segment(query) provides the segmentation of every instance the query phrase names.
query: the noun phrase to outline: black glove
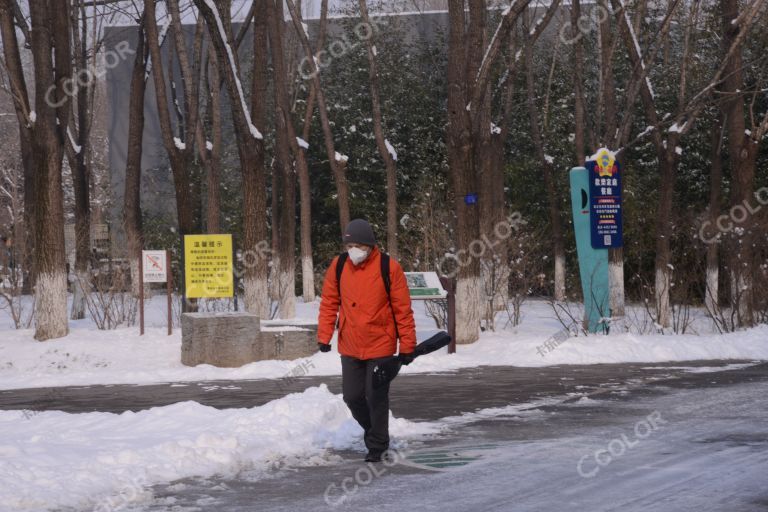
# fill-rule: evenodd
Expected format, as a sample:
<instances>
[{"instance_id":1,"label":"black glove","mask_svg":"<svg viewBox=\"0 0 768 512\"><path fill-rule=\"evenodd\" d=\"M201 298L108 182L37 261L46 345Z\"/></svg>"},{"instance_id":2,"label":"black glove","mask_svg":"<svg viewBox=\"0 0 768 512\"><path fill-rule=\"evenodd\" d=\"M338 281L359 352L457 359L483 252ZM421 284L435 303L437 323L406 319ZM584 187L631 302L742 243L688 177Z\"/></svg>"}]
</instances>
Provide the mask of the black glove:
<instances>
[{"instance_id":1,"label":"black glove","mask_svg":"<svg viewBox=\"0 0 768 512\"><path fill-rule=\"evenodd\" d=\"M400 361L403 365L407 365L411 363L415 358L415 357L414 353L408 353L404 354L402 352L399 356Z\"/></svg>"},{"instance_id":2,"label":"black glove","mask_svg":"<svg viewBox=\"0 0 768 512\"><path fill-rule=\"evenodd\" d=\"M328 352L331 350L331 346L330 343L324 343L318 342L318 348L320 352Z\"/></svg>"}]
</instances>

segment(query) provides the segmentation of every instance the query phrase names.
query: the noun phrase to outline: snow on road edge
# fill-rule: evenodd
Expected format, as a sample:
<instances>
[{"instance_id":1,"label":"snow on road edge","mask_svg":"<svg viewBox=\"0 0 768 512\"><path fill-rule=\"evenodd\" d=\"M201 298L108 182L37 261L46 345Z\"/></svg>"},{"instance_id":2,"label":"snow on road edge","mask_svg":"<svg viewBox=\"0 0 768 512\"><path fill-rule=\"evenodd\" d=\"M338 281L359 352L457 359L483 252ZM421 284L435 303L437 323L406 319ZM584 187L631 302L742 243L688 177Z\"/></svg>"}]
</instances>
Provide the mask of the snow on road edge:
<instances>
[{"instance_id":1,"label":"snow on road edge","mask_svg":"<svg viewBox=\"0 0 768 512\"><path fill-rule=\"evenodd\" d=\"M4 434L0 442L0 510L42 510L57 507L75 507L96 510L114 510L117 503L148 499L147 486L193 476L205 477L214 475L233 476L244 469L257 476L268 471L281 461L291 465L326 465L338 459L328 449L362 448L362 430L351 417L340 395L333 395L324 384L253 408L220 410L189 401L141 411L118 414L100 412L73 414L57 411L33 413L18 411L0 411L0 429ZM400 418L390 418L393 442L400 443L406 440L440 432L442 427L434 423L416 423Z\"/></svg>"}]
</instances>

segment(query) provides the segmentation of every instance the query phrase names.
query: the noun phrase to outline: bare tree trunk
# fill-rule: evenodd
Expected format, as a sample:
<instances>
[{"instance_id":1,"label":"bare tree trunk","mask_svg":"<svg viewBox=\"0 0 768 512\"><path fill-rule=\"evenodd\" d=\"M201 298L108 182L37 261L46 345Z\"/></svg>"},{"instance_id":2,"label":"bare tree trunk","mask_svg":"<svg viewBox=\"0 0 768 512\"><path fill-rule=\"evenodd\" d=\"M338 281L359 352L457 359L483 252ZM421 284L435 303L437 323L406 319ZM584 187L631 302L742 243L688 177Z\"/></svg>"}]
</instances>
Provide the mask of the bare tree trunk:
<instances>
[{"instance_id":1,"label":"bare tree trunk","mask_svg":"<svg viewBox=\"0 0 768 512\"><path fill-rule=\"evenodd\" d=\"M492 66L501 52L502 45L523 11L527 9L530 0L517 0L502 13L502 19L486 47L486 24L487 8L485 0L469 0L469 23L465 22L464 0L448 0L449 33L448 44L448 89L447 94L448 122L446 132L448 161L457 215L456 239L458 266L456 293L456 305L457 343L472 343L478 339L482 305L482 286L479 257L482 253L476 255L480 234L480 212L476 203L480 189L478 173L485 170L479 162L488 158L491 145L489 100L488 93Z\"/></svg>"},{"instance_id":2,"label":"bare tree trunk","mask_svg":"<svg viewBox=\"0 0 768 512\"><path fill-rule=\"evenodd\" d=\"M36 282L35 339L42 341L68 335L67 312L67 283L64 242L64 221L62 183L62 169L63 147L70 114L70 99L65 93L63 85L72 75L70 37L70 17L58 15L45 0L31 0L29 4L31 19L31 40L35 81L35 104L36 120L34 124L33 148L37 156L36 189L35 254L36 268L38 273ZM69 0L63 0L64 13L70 13ZM46 98L51 89L56 102L52 103Z\"/></svg>"},{"instance_id":3,"label":"bare tree trunk","mask_svg":"<svg viewBox=\"0 0 768 512\"><path fill-rule=\"evenodd\" d=\"M223 0L215 0L213 5L203 0L194 1L205 21L225 80L230 101L241 168L243 188L243 239L245 308L263 318L268 318L269 312L268 285L268 268L264 250L267 242L265 168L262 132L265 124L265 104L267 77L267 25L265 16L255 16L254 21L252 108L248 111L239 77L239 66L232 42L233 40L230 15L230 2ZM258 0L260 13L266 12L266 0Z\"/></svg>"},{"instance_id":4,"label":"bare tree trunk","mask_svg":"<svg viewBox=\"0 0 768 512\"><path fill-rule=\"evenodd\" d=\"M466 108L467 102L467 55L465 51L465 16L463 0L449 0L448 94L448 116L447 135L448 161L453 189L457 219L457 250L466 252L465 261L459 264L456 292L456 343L472 343L478 339L479 332L481 300L479 259L471 255L469 246L479 235L479 216L476 204L464 199L477 192L472 157L471 122Z\"/></svg>"},{"instance_id":5,"label":"bare tree trunk","mask_svg":"<svg viewBox=\"0 0 768 512\"><path fill-rule=\"evenodd\" d=\"M184 76L184 67L182 63L182 78L185 82L185 101L187 119L179 127L182 132L180 137L175 137L170 115L163 61L160 50L156 14L156 0L146 0L145 5L145 17L147 41L151 58L158 114L160 122L162 141L168 155L174 181L177 215L180 235L190 234L196 231L194 218L192 186L189 176L188 156L194 149L194 137L197 115L197 106L192 107L192 76ZM184 43L181 22L174 19L171 29L176 39L175 47L181 61L182 52L185 56L186 48ZM168 4L171 12L178 11L178 5ZM190 96L186 95L189 87Z\"/></svg>"},{"instance_id":6,"label":"bare tree trunk","mask_svg":"<svg viewBox=\"0 0 768 512\"><path fill-rule=\"evenodd\" d=\"M526 61L527 105L530 117L531 133L535 149L543 175L548 198L549 210L549 218L551 226L555 267L554 300L559 301L565 300L565 252L562 223L559 205L559 199L556 188L552 158L545 154L544 142L539 122L535 99L535 85L533 63L533 47L531 42L525 45Z\"/></svg>"},{"instance_id":7,"label":"bare tree trunk","mask_svg":"<svg viewBox=\"0 0 768 512\"><path fill-rule=\"evenodd\" d=\"M345 156L336 152L326 104L318 69L306 34L300 21L296 7L293 0L285 0L291 16L294 27L304 49L306 60L314 87L329 163L333 173L338 197L340 229L342 233L350 220L349 197L348 184L346 178L346 169L347 161Z\"/></svg>"},{"instance_id":8,"label":"bare tree trunk","mask_svg":"<svg viewBox=\"0 0 768 512\"><path fill-rule=\"evenodd\" d=\"M744 88L742 51L740 46L726 63L724 81L721 88L724 98L723 105L728 143L729 164L732 178L732 187L730 200L732 207L751 201L753 196L757 144L753 144L751 138L745 132L744 98L738 93ZM753 254L751 221L747 217L742 236L734 234L731 238L729 269L731 285L731 305L737 313L738 326L753 326L752 295L752 260ZM721 0L720 7L722 18L723 48L728 49L737 36L740 26L732 22L739 17L739 0Z\"/></svg>"},{"instance_id":9,"label":"bare tree trunk","mask_svg":"<svg viewBox=\"0 0 768 512\"><path fill-rule=\"evenodd\" d=\"M288 75L284 60L284 16L282 0L268 0L271 50L274 69L275 106L277 166L282 175L281 186L282 198L278 211L279 247L279 260L277 272L277 285L279 292L279 316L285 319L295 317L295 239L296 221L295 216L296 196L296 178L290 154L297 155L301 153L290 116L290 106L287 82Z\"/></svg>"},{"instance_id":10,"label":"bare tree trunk","mask_svg":"<svg viewBox=\"0 0 768 512\"><path fill-rule=\"evenodd\" d=\"M369 18L366 0L359 0L362 22L369 27L370 37L365 38L369 67L369 83L371 94L374 136L380 156L385 163L387 188L387 250L393 258L398 259L397 224L397 182L396 153L385 136L381 108L379 74L376 61L377 51L375 44L374 31Z\"/></svg>"},{"instance_id":11,"label":"bare tree trunk","mask_svg":"<svg viewBox=\"0 0 768 512\"><path fill-rule=\"evenodd\" d=\"M146 87L146 74L148 50L145 39L144 22L142 18L137 31L137 48L131 78L129 105L128 113L129 119L125 176L123 219L127 242L128 256L130 262L132 289L134 295L139 296L139 261L144 244L141 203L141 177L142 173L141 162L143 150L144 112L144 103Z\"/></svg>"},{"instance_id":12,"label":"bare tree trunk","mask_svg":"<svg viewBox=\"0 0 768 512\"><path fill-rule=\"evenodd\" d=\"M72 125L65 148L72 173L75 203L75 280L73 286L73 297L70 318L74 320L85 318L86 300L85 294L90 292L91 282L89 269L91 241L90 236L90 169L88 163L88 156L90 152L90 130L93 105L91 90L92 84L88 83L77 88L77 124ZM76 70L84 70L88 69L87 42L88 38L86 13L81 1L77 0L72 12L73 39ZM76 129L76 144L71 133Z\"/></svg>"},{"instance_id":13,"label":"bare tree trunk","mask_svg":"<svg viewBox=\"0 0 768 512\"><path fill-rule=\"evenodd\" d=\"M583 166L586 160L585 147L585 112L583 78L584 54L582 35L579 29L579 20L581 16L580 0L572 0L571 9L571 24L575 41L573 44L574 60L572 70L574 94L574 118L575 122L574 135L575 157L577 166Z\"/></svg>"},{"instance_id":14,"label":"bare tree trunk","mask_svg":"<svg viewBox=\"0 0 768 512\"><path fill-rule=\"evenodd\" d=\"M722 127L722 120L719 116L717 121L713 124L711 138L711 161L709 207L709 216L710 226L714 227L719 216L722 191L722 144L723 140ZM713 317L719 310L719 241L708 235L706 263L706 285L705 304L707 309Z\"/></svg>"},{"instance_id":15,"label":"bare tree trunk","mask_svg":"<svg viewBox=\"0 0 768 512\"><path fill-rule=\"evenodd\" d=\"M300 146L295 154L300 194L300 229L302 273L302 290L304 303L315 301L315 289L314 268L311 233L312 220L311 211L311 185L306 154L316 98L316 92L311 81L309 94L306 103ZM321 0L319 33L317 47L321 49L324 45L327 23L328 0Z\"/></svg>"},{"instance_id":16,"label":"bare tree trunk","mask_svg":"<svg viewBox=\"0 0 768 512\"><path fill-rule=\"evenodd\" d=\"M211 146L208 157L207 176L207 201L206 220L208 233L220 233L221 196L220 187L222 141L221 92L220 88L221 80L219 70L219 63L212 45L208 51L209 58L209 78L207 82L210 95L209 101L212 136Z\"/></svg>"},{"instance_id":17,"label":"bare tree trunk","mask_svg":"<svg viewBox=\"0 0 768 512\"><path fill-rule=\"evenodd\" d=\"M612 58L613 52L613 35L611 31L611 20L609 16L604 16L599 24L600 50L600 72L602 92L602 105L604 114L603 118L604 122L603 132L604 136L601 144L607 147L614 140L617 128L617 114L615 84L613 72ZM607 0L599 0L599 6L609 13L609 8Z\"/></svg>"},{"instance_id":18,"label":"bare tree trunk","mask_svg":"<svg viewBox=\"0 0 768 512\"><path fill-rule=\"evenodd\" d=\"M281 169L281 162L274 156L270 165L271 181L271 200L270 204L271 220L271 259L269 285L269 294L270 302L279 305L280 299L280 284L277 277L280 267L280 259L281 255L280 246L281 199L283 186L283 173ZM275 138L275 149L277 149L277 135Z\"/></svg>"},{"instance_id":19,"label":"bare tree trunk","mask_svg":"<svg viewBox=\"0 0 768 512\"><path fill-rule=\"evenodd\" d=\"M617 138L618 129L615 84L613 74L612 58L613 52L613 37L611 30L609 17L605 16L598 29L600 45L599 51L600 57L600 74L601 78L600 91L600 102L604 120L603 133L601 144L607 146ZM619 319L625 317L625 306L623 248L608 249L609 261L609 305L612 317ZM602 0L599 5L608 12L608 1Z\"/></svg>"},{"instance_id":20,"label":"bare tree trunk","mask_svg":"<svg viewBox=\"0 0 768 512\"><path fill-rule=\"evenodd\" d=\"M673 148L660 155L659 165L660 169L659 200L656 213L656 242L655 265L655 297L657 317L656 321L660 326L665 328L670 326L671 322L670 296L672 271L671 248L670 240L672 233L672 212L674 189L674 176L676 169L676 160L673 155Z\"/></svg>"},{"instance_id":21,"label":"bare tree trunk","mask_svg":"<svg viewBox=\"0 0 768 512\"><path fill-rule=\"evenodd\" d=\"M499 310L506 309L509 292L511 275L508 257L511 235L499 241L497 231L506 222L508 211L505 198L505 145L513 122L515 102L514 89L515 75L522 52L516 51L517 44L513 32L509 36L506 67L505 90L503 96L501 118L498 126L490 125L491 141L488 172L489 176L484 181L482 194L489 208L481 210L481 232L499 244L493 254L494 279L499 281L493 284L493 290L497 295L494 309ZM533 44L541 35L559 8L560 1L552 2L542 17L537 20L532 32L527 32L525 37Z\"/></svg>"},{"instance_id":22,"label":"bare tree trunk","mask_svg":"<svg viewBox=\"0 0 768 512\"><path fill-rule=\"evenodd\" d=\"M19 129L22 164L24 171L24 191L23 238L17 239L17 247L23 247L21 262L23 273L22 294L31 295L36 273L34 260L35 246L34 230L36 205L35 201L36 195L35 177L37 168L35 151L33 149L33 130L34 124L30 118L31 107L23 67L21 60L14 21L14 13L20 10L15 0L1 0L0 5L0 26L2 30L3 51L8 79L13 99L13 103Z\"/></svg>"},{"instance_id":23,"label":"bare tree trunk","mask_svg":"<svg viewBox=\"0 0 768 512\"><path fill-rule=\"evenodd\" d=\"M492 265L495 282L490 286L496 296L491 302L492 316L497 311L506 310L510 284L509 248L511 236L498 236L497 231L501 233L501 228L507 217L507 209L505 190L506 152L505 146L513 119L514 97L514 76L516 65L515 37L510 37L506 67L506 88L503 95L501 119L498 126L490 125L491 141L488 166L488 175L483 181L482 194L488 206L481 211L481 232L498 245L492 249L493 260L485 262ZM487 289L489 283L484 281Z\"/></svg>"}]
</instances>

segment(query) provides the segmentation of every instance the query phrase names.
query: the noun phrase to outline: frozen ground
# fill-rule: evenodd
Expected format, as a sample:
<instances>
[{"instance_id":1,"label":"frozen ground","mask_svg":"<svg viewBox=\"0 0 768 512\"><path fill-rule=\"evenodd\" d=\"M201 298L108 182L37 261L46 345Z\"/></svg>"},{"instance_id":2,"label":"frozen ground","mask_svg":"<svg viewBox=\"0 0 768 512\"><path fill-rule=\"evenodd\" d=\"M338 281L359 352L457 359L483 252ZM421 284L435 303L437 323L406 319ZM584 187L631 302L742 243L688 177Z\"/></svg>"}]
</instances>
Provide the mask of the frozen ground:
<instances>
[{"instance_id":1,"label":"frozen ground","mask_svg":"<svg viewBox=\"0 0 768 512\"><path fill-rule=\"evenodd\" d=\"M158 402L184 388L165 386L58 389L62 397L49 399L44 410L0 410L0 510L117 510L180 511L320 510L326 508L393 510L409 502L424 509L473 510L555 510L572 501L585 504L577 510L609 510L593 504L616 499L609 491L615 486L632 491L628 496L655 510L687 510L676 505L702 503L696 496L711 485L742 508L712 508L708 510L754 510L767 475L768 363L715 363L687 366L600 365L538 368L486 367L443 374L398 376L392 387L393 443L404 458L375 478L362 461L361 433L339 397L337 377L303 378L304 391L276 399L259 396L259 381L243 383L244 390L210 384L192 388L201 400L208 396L205 387L218 388L205 405L189 400L158 407L139 406L127 411L124 390L144 390ZM28 401L33 390L3 392L0 407L6 408L14 394ZM647 499L654 493L673 504L668 508ZM684 487L665 487L670 480L693 487L678 498ZM75 412L95 407L126 412ZM114 406L102 397L111 388ZM54 411L58 400L69 412ZM316 381L329 378L329 387ZM90 405L88 394L98 397Z\"/></svg>"},{"instance_id":2,"label":"frozen ground","mask_svg":"<svg viewBox=\"0 0 768 512\"><path fill-rule=\"evenodd\" d=\"M137 512L225 510L231 512L258 510L284 512L304 510L449 511L535 511L582 510L587 511L754 512L768 509L768 375L764 367L761 380L724 386L718 375L639 386L619 386L611 392L555 404L542 403L510 409L453 426L441 436L411 443L392 467L371 468L361 463L357 452L343 452L344 460L327 468L278 468L268 481L245 473L236 479L217 478L189 479L154 488L154 502L127 508Z\"/></svg>"},{"instance_id":3,"label":"frozen ground","mask_svg":"<svg viewBox=\"0 0 768 512\"><path fill-rule=\"evenodd\" d=\"M34 341L32 330L12 330L6 311L0 311L0 389L101 384L142 384L164 382L215 380L234 380L285 377L301 366L310 375L340 375L340 363L335 351L296 361L262 361L234 369L216 368L205 364L192 368L180 364L180 333L177 328L171 337L165 334L165 305L163 297L156 297L147 307L147 335L140 337L136 327L99 332L89 320L72 322L70 335L65 338L42 343ZM459 346L456 354L435 353L404 369L404 373L446 371L483 365L507 365L536 367L559 364L580 364L681 361L712 359L768 359L768 325L728 335L712 334L706 319L697 319L691 329L701 335L618 334L607 336L573 337L562 336L563 328L547 302L531 300L524 305L522 323L516 327L508 326L506 312L497 315L497 332L483 332L480 341L469 346ZM414 302L419 339L425 339L435 332L435 322L426 315L423 302ZM318 302L298 305L298 317L316 320L318 306Z\"/></svg>"}]
</instances>

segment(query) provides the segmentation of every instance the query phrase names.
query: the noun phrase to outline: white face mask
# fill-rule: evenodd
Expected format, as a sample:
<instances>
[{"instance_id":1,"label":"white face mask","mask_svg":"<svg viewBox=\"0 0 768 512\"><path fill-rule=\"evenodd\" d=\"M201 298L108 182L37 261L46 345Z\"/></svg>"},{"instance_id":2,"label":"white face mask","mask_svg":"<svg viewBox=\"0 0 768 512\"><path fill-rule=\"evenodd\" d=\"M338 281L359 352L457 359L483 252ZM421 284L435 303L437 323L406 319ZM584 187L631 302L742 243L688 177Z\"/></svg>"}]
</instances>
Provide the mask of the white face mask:
<instances>
[{"instance_id":1,"label":"white face mask","mask_svg":"<svg viewBox=\"0 0 768 512\"><path fill-rule=\"evenodd\" d=\"M358 265L364 261L368 256L369 252L364 250L357 247L353 247L348 250L349 257L354 265Z\"/></svg>"}]
</instances>

